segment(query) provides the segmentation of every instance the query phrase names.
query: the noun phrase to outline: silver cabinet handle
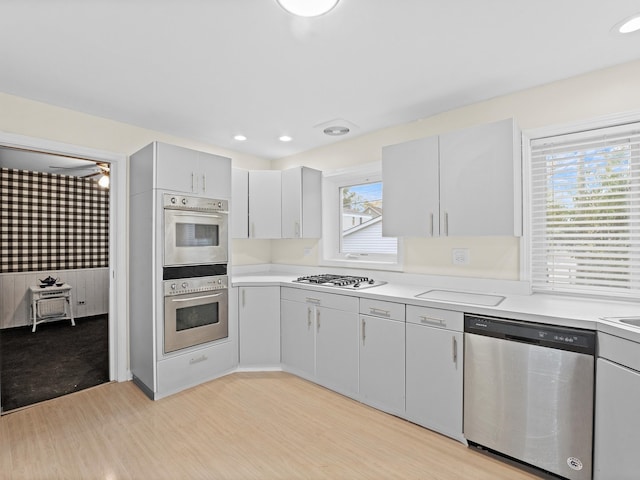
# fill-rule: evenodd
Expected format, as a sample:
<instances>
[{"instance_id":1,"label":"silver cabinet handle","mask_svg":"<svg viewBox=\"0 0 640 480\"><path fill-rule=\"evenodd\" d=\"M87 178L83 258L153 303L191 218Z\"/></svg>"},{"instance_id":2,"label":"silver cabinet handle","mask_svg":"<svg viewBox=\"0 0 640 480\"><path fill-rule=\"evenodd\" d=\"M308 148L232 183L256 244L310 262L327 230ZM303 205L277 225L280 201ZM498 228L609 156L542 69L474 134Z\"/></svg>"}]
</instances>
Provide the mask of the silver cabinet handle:
<instances>
[{"instance_id":1,"label":"silver cabinet handle","mask_svg":"<svg viewBox=\"0 0 640 480\"><path fill-rule=\"evenodd\" d=\"M300 237L300 225L299 221L295 221L294 228L295 233L295 237Z\"/></svg>"},{"instance_id":2,"label":"silver cabinet handle","mask_svg":"<svg viewBox=\"0 0 640 480\"><path fill-rule=\"evenodd\" d=\"M449 234L449 229L448 212L445 212L445 220L444 224L445 228L445 235L448 236Z\"/></svg>"},{"instance_id":3,"label":"silver cabinet handle","mask_svg":"<svg viewBox=\"0 0 640 480\"><path fill-rule=\"evenodd\" d=\"M203 193L206 192L206 174L203 173L202 176L202 191Z\"/></svg>"},{"instance_id":4,"label":"silver cabinet handle","mask_svg":"<svg viewBox=\"0 0 640 480\"><path fill-rule=\"evenodd\" d=\"M319 332L320 328L320 311L318 310L316 310L316 318L317 332Z\"/></svg>"},{"instance_id":5,"label":"silver cabinet handle","mask_svg":"<svg viewBox=\"0 0 640 480\"><path fill-rule=\"evenodd\" d=\"M193 192L195 191L194 184L194 172L191 172L191 191Z\"/></svg>"},{"instance_id":6,"label":"silver cabinet handle","mask_svg":"<svg viewBox=\"0 0 640 480\"><path fill-rule=\"evenodd\" d=\"M457 340L455 336L453 337L452 338L452 354L453 362L457 367Z\"/></svg>"},{"instance_id":7,"label":"silver cabinet handle","mask_svg":"<svg viewBox=\"0 0 640 480\"><path fill-rule=\"evenodd\" d=\"M243 289L242 292L242 306L245 307L246 303L245 299L246 289Z\"/></svg>"},{"instance_id":8,"label":"silver cabinet handle","mask_svg":"<svg viewBox=\"0 0 640 480\"><path fill-rule=\"evenodd\" d=\"M312 323L311 316L312 311L311 307L308 307L308 311L307 322L308 330L312 329L311 328Z\"/></svg>"},{"instance_id":9,"label":"silver cabinet handle","mask_svg":"<svg viewBox=\"0 0 640 480\"><path fill-rule=\"evenodd\" d=\"M390 317L390 312L389 310L385 310L374 307L370 307L370 312L371 314L383 316Z\"/></svg>"},{"instance_id":10,"label":"silver cabinet handle","mask_svg":"<svg viewBox=\"0 0 640 480\"><path fill-rule=\"evenodd\" d=\"M364 347L366 335L365 331L366 327L366 321L363 317L361 320L362 339L362 343Z\"/></svg>"},{"instance_id":11,"label":"silver cabinet handle","mask_svg":"<svg viewBox=\"0 0 640 480\"><path fill-rule=\"evenodd\" d=\"M432 213L430 213L430 235L433 236L434 234L434 214Z\"/></svg>"},{"instance_id":12,"label":"silver cabinet handle","mask_svg":"<svg viewBox=\"0 0 640 480\"><path fill-rule=\"evenodd\" d=\"M305 300L307 303L311 303L315 305L319 305L321 302L321 300L317 298L310 297L306 297Z\"/></svg>"},{"instance_id":13,"label":"silver cabinet handle","mask_svg":"<svg viewBox=\"0 0 640 480\"><path fill-rule=\"evenodd\" d=\"M445 320L421 315L419 318L420 318L420 323L442 327L446 327L446 322Z\"/></svg>"}]
</instances>

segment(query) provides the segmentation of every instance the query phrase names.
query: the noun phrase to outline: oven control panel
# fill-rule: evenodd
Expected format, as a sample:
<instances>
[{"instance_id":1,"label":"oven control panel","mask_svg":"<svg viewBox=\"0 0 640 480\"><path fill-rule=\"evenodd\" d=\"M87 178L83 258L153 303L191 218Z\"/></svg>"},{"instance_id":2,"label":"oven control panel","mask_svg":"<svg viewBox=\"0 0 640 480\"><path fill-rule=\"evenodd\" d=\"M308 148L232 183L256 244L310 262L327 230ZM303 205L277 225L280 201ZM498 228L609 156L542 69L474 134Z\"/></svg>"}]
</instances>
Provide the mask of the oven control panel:
<instances>
[{"instance_id":1,"label":"oven control panel","mask_svg":"<svg viewBox=\"0 0 640 480\"><path fill-rule=\"evenodd\" d=\"M163 207L166 209L182 210L208 212L228 212L228 200L186 196L166 193L163 196Z\"/></svg>"},{"instance_id":2,"label":"oven control panel","mask_svg":"<svg viewBox=\"0 0 640 480\"><path fill-rule=\"evenodd\" d=\"M216 276L187 278L169 280L163 282L164 296L181 295L191 293L205 292L219 290L228 289L228 276L224 275L220 275Z\"/></svg>"}]
</instances>

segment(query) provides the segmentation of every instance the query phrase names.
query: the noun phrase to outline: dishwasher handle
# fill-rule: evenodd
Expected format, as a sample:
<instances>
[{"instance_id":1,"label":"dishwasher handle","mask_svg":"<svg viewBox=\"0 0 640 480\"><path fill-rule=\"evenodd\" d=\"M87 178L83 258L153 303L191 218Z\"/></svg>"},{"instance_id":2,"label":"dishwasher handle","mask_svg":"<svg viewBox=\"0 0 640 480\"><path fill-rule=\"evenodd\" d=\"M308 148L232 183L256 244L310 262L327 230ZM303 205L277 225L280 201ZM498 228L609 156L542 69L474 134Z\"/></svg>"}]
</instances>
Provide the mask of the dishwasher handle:
<instances>
[{"instance_id":1,"label":"dishwasher handle","mask_svg":"<svg viewBox=\"0 0 640 480\"><path fill-rule=\"evenodd\" d=\"M542 340L538 339L528 338L526 337L515 335L506 334L504 337L507 340L530 344L535 345L540 345Z\"/></svg>"}]
</instances>

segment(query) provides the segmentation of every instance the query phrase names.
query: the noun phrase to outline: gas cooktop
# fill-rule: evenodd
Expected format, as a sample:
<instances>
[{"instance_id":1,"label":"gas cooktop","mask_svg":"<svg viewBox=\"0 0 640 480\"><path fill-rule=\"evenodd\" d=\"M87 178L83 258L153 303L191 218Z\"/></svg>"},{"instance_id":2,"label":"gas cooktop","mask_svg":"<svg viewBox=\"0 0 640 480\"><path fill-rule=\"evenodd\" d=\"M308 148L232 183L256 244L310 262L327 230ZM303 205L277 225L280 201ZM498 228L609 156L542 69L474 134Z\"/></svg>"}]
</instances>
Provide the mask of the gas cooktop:
<instances>
[{"instance_id":1,"label":"gas cooktop","mask_svg":"<svg viewBox=\"0 0 640 480\"><path fill-rule=\"evenodd\" d=\"M362 276L354 276L331 274L321 274L317 275L305 276L297 278L294 282L307 284L350 289L359 289L368 288L385 284L386 282L376 280Z\"/></svg>"}]
</instances>

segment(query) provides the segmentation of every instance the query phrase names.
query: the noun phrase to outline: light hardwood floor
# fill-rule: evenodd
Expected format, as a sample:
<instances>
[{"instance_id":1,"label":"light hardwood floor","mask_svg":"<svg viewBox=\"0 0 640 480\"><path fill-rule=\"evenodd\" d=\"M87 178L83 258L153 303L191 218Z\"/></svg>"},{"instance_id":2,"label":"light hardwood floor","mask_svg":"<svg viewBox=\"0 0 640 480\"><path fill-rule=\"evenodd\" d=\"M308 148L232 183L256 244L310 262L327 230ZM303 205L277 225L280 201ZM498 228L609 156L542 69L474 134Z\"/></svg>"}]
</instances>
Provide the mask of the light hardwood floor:
<instances>
[{"instance_id":1,"label":"light hardwood floor","mask_svg":"<svg viewBox=\"0 0 640 480\"><path fill-rule=\"evenodd\" d=\"M236 373L155 402L149 400L131 383L110 383L5 415L0 418L0 479L237 479L320 479L523 480L537 477L474 451L459 443L398 418L383 413L286 373Z\"/></svg>"}]
</instances>

